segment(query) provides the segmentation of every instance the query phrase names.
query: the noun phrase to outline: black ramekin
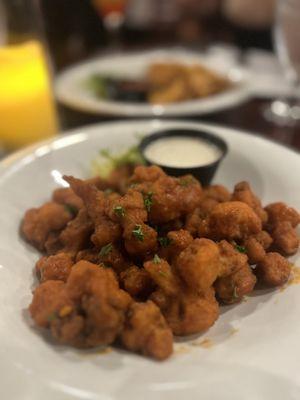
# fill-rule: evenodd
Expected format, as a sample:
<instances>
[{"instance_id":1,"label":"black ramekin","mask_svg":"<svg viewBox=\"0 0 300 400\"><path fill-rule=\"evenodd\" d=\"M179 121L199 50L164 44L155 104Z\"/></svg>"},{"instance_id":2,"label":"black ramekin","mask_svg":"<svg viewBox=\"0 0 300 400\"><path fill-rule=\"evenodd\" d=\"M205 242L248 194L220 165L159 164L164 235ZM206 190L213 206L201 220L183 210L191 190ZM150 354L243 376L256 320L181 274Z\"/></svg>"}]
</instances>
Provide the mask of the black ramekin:
<instances>
[{"instance_id":1,"label":"black ramekin","mask_svg":"<svg viewBox=\"0 0 300 400\"><path fill-rule=\"evenodd\" d=\"M204 130L192 129L179 128L175 129L170 129L157 131L143 138L139 146L140 151L148 165L154 164L145 156L145 151L149 144L150 144L157 140L168 137L187 137L198 138L216 146L220 151L220 157L213 162L206 165L191 167L171 167L164 165L156 164L164 170L169 175L177 177L188 174L192 174L195 178L199 180L202 185L206 186L210 184L221 162L228 152L228 147L225 141L219 137Z\"/></svg>"}]
</instances>

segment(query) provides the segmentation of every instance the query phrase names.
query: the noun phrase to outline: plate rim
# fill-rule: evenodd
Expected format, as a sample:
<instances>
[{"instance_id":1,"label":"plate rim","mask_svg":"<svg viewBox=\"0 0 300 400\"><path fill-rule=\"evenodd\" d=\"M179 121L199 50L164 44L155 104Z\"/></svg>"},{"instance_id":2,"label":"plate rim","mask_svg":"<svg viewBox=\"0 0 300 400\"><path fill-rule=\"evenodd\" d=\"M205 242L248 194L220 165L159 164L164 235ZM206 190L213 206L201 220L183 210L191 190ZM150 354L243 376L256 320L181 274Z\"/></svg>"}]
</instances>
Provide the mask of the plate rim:
<instances>
[{"instance_id":1,"label":"plate rim","mask_svg":"<svg viewBox=\"0 0 300 400\"><path fill-rule=\"evenodd\" d=\"M65 138L75 137L80 135L81 131L92 131L98 128L104 128L116 125L129 124L156 124L154 123L162 124L166 123L171 124L179 124L198 125L199 128L220 129L230 131L251 137L254 137L264 142L271 143L277 147L288 151L297 156L300 156L300 150L297 149L288 144L284 144L272 138L265 137L262 132L243 129L229 125L229 126L219 123L213 123L205 121L196 121L185 119L172 119L154 118L150 119L143 118L139 119L122 119L115 121L96 122L91 124L84 125L77 127L63 130L58 134L50 138L41 140L26 146L6 156L0 160L0 180L1 178L1 174L9 168L24 158L40 148L54 143L60 141L64 141Z\"/></svg>"},{"instance_id":2,"label":"plate rim","mask_svg":"<svg viewBox=\"0 0 300 400\"><path fill-rule=\"evenodd\" d=\"M76 99L72 96L62 93L60 88L65 77L70 73L72 73L78 69L86 67L102 60L106 61L115 57L133 57L144 56L148 57L158 55L165 57L168 55L178 57L185 55L189 57L207 58L206 52L198 52L184 48L179 47L175 47L170 49L164 48L159 48L129 51L124 54L120 51L115 53L102 53L100 54L69 66L59 72L54 81L54 92L57 99L60 103L73 109L86 112L92 115L103 115L136 116L137 112L134 108L136 107L136 103L131 103L125 104L96 99L97 104L89 104L80 98ZM230 108L237 104L241 104L251 97L251 91L249 85L248 70L238 63L232 68L240 71L243 76L239 87L218 94L218 101L222 100L224 104L215 106L208 105L206 110L202 110L204 99L191 100L184 103L192 106L193 110L180 110L181 103L173 103L165 105L142 105L149 108L137 110L139 116L143 117L147 116L158 117L162 116L191 115L199 114L203 115L212 113ZM224 100L220 99L220 96L235 96L226 99L226 105ZM213 95L207 98L210 101L214 101Z\"/></svg>"}]
</instances>

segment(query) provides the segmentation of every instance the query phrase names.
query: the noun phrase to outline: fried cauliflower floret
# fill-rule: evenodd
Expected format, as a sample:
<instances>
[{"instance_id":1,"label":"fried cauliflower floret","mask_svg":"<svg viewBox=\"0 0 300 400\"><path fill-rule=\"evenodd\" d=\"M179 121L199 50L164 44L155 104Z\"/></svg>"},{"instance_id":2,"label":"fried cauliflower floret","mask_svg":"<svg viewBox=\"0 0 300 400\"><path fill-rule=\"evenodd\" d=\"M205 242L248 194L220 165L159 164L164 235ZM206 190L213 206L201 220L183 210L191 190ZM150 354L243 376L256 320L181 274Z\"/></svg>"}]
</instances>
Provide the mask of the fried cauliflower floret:
<instances>
[{"instance_id":1,"label":"fried cauliflower floret","mask_svg":"<svg viewBox=\"0 0 300 400\"><path fill-rule=\"evenodd\" d=\"M164 360L172 354L173 348L173 337L172 332L161 313L159 309L152 301L149 300L145 303L132 303L127 314L125 325L121 335L121 340L124 346L129 350L141 353L159 360Z\"/></svg>"},{"instance_id":2,"label":"fried cauliflower floret","mask_svg":"<svg viewBox=\"0 0 300 400\"><path fill-rule=\"evenodd\" d=\"M223 277L219 278L215 283L215 287L216 293L221 300L225 303L233 303L241 301L244 296L249 293L252 292L256 283L256 278L248 264L244 264L243 266L234 272L230 275Z\"/></svg>"},{"instance_id":3,"label":"fried cauliflower floret","mask_svg":"<svg viewBox=\"0 0 300 400\"><path fill-rule=\"evenodd\" d=\"M291 255L297 252L299 245L299 238L295 229L300 221L300 214L294 209L281 202L268 205L265 209L268 214L268 223L266 224L266 228L270 234L273 239L276 250L283 254Z\"/></svg>"},{"instance_id":4,"label":"fried cauliflower floret","mask_svg":"<svg viewBox=\"0 0 300 400\"><path fill-rule=\"evenodd\" d=\"M187 230L181 229L180 230L168 232L166 238L160 238L161 246L158 253L160 256L170 262L175 261L178 256L188 245L192 243L193 238Z\"/></svg>"},{"instance_id":5,"label":"fried cauliflower floret","mask_svg":"<svg viewBox=\"0 0 300 400\"><path fill-rule=\"evenodd\" d=\"M185 220L184 229L188 231L194 238L198 236L198 233L199 227L201 224L203 220L202 212L201 212L200 208L196 208L195 210L188 214L187 215ZM206 214L205 217L207 216Z\"/></svg>"},{"instance_id":6,"label":"fried cauliflower floret","mask_svg":"<svg viewBox=\"0 0 300 400\"><path fill-rule=\"evenodd\" d=\"M69 275L72 267L74 263L73 258L70 254L66 253L59 253L52 256L47 257L45 256L39 259L36 265L36 271L37 275L41 282L44 282L48 280L60 280L66 282Z\"/></svg>"},{"instance_id":7,"label":"fried cauliflower floret","mask_svg":"<svg viewBox=\"0 0 300 400\"><path fill-rule=\"evenodd\" d=\"M220 270L219 277L225 277L231 275L238 270L247 265L248 259L247 255L240 252L231 244L225 240L221 240L218 244L220 255Z\"/></svg>"},{"instance_id":8,"label":"fried cauliflower floret","mask_svg":"<svg viewBox=\"0 0 300 400\"><path fill-rule=\"evenodd\" d=\"M57 203L68 206L70 206L70 209L74 211L74 214L78 214L77 213L83 206L83 202L81 198L75 194L73 190L70 187L66 188L59 188L53 191L52 200Z\"/></svg>"},{"instance_id":9,"label":"fried cauliflower floret","mask_svg":"<svg viewBox=\"0 0 300 400\"><path fill-rule=\"evenodd\" d=\"M115 245L110 243L100 249L100 252L98 248L87 249L83 250L77 253L76 258L76 262L81 260L85 260L90 262L94 264L103 265L106 267L111 268L119 275L123 271L127 269L130 265L129 261L125 259L120 249Z\"/></svg>"},{"instance_id":10,"label":"fried cauliflower floret","mask_svg":"<svg viewBox=\"0 0 300 400\"><path fill-rule=\"evenodd\" d=\"M127 193L112 203L109 213L110 218L113 220L119 221L123 229L124 246L130 255L140 255L154 251L157 246L157 232L151 227L144 223L147 219L147 212L144 201L143 195L139 192L133 189L129 189Z\"/></svg>"},{"instance_id":11,"label":"fried cauliflower floret","mask_svg":"<svg viewBox=\"0 0 300 400\"><path fill-rule=\"evenodd\" d=\"M276 225L273 229L271 233L273 240L274 246L278 251L284 255L292 255L296 253L299 247L299 238L296 231L292 226L290 222L281 222Z\"/></svg>"},{"instance_id":12,"label":"fried cauliflower floret","mask_svg":"<svg viewBox=\"0 0 300 400\"><path fill-rule=\"evenodd\" d=\"M90 237L94 230L94 226L86 211L85 207L82 207L74 218L70 221L68 223L62 231L58 232L51 232L48 237L45 243L45 248L48 255L56 254L58 252L66 252L75 254L82 249L90 244Z\"/></svg>"},{"instance_id":13,"label":"fried cauliflower floret","mask_svg":"<svg viewBox=\"0 0 300 400\"><path fill-rule=\"evenodd\" d=\"M36 288L34 292L32 301L29 307L30 314L33 319L38 326L46 328L50 326L54 319L58 318L60 311L67 307L73 311L74 305L73 301L69 297L65 290L65 283L61 281L57 280L49 280L44 282Z\"/></svg>"},{"instance_id":14,"label":"fried cauliflower floret","mask_svg":"<svg viewBox=\"0 0 300 400\"><path fill-rule=\"evenodd\" d=\"M130 179L130 183L133 184L142 183L146 182L149 183L153 182L157 180L161 177L165 177L166 175L164 171L159 167L154 165L150 166L137 166L134 171L132 176Z\"/></svg>"},{"instance_id":15,"label":"fried cauliflower floret","mask_svg":"<svg viewBox=\"0 0 300 400\"><path fill-rule=\"evenodd\" d=\"M67 211L63 205L53 202L49 202L38 208L34 208L29 210L25 213L24 218L21 225L21 231L22 233L28 241L41 251L43 251L45 247L45 243L51 232L61 231L72 218L72 215Z\"/></svg>"},{"instance_id":16,"label":"fried cauliflower floret","mask_svg":"<svg viewBox=\"0 0 300 400\"><path fill-rule=\"evenodd\" d=\"M212 285L217 278L220 272L220 253L217 245L212 240L201 238L203 239L195 239L186 249L181 252L176 261L176 268L183 281L190 287L203 293L207 291Z\"/></svg>"},{"instance_id":17,"label":"fried cauliflower floret","mask_svg":"<svg viewBox=\"0 0 300 400\"><path fill-rule=\"evenodd\" d=\"M163 259L150 261L145 263L144 267L159 288L149 297L158 305L172 330L175 335L187 335L201 332L211 327L218 317L219 313L219 308L214 296L214 290L210 287L205 293L201 294L197 291L193 291L185 287L174 273L169 264Z\"/></svg>"},{"instance_id":18,"label":"fried cauliflower floret","mask_svg":"<svg viewBox=\"0 0 300 400\"><path fill-rule=\"evenodd\" d=\"M61 281L47 281L41 284L35 291L30 310L32 316L38 326L50 327L52 335L61 343L70 344L77 347L90 347L112 343L122 331L127 310L132 300L128 294L119 288L113 272L109 270L85 261L79 261L72 269L66 284Z\"/></svg>"},{"instance_id":19,"label":"fried cauliflower floret","mask_svg":"<svg viewBox=\"0 0 300 400\"><path fill-rule=\"evenodd\" d=\"M89 244L89 240L91 235L93 231L93 224L88 215L84 207L80 209L80 210L75 218L69 222L63 231L59 235L56 242L56 246L61 248L61 251L67 252L75 254ZM49 247L47 250L49 251Z\"/></svg>"},{"instance_id":20,"label":"fried cauliflower floret","mask_svg":"<svg viewBox=\"0 0 300 400\"><path fill-rule=\"evenodd\" d=\"M268 216L266 212L262 207L261 202L258 197L254 194L248 182L243 181L235 185L233 194L232 195L232 201L240 201L245 203L249 205L254 211L258 216L261 219L262 223L266 223Z\"/></svg>"},{"instance_id":21,"label":"fried cauliflower floret","mask_svg":"<svg viewBox=\"0 0 300 400\"><path fill-rule=\"evenodd\" d=\"M119 223L111 220L107 214L107 209L110 208L110 201L109 196L105 196L104 192L100 191L93 185L70 176L69 177L65 176L64 178L71 186L74 191L83 201L89 216L94 225L94 232L91 239L95 246L99 248L113 242L117 241L121 235L121 228Z\"/></svg>"},{"instance_id":22,"label":"fried cauliflower floret","mask_svg":"<svg viewBox=\"0 0 300 400\"><path fill-rule=\"evenodd\" d=\"M184 176L180 178L171 177L160 173L160 169L150 170L151 167L137 167L133 179L138 183L140 173L145 174L148 168L150 174L154 174L156 180L148 180L136 185L136 190L137 190L146 195L151 193L151 206L149 207L148 214L149 221L154 224L163 224L177 219L193 211L200 202L202 194L202 189L199 182L191 176Z\"/></svg>"},{"instance_id":23,"label":"fried cauliflower floret","mask_svg":"<svg viewBox=\"0 0 300 400\"><path fill-rule=\"evenodd\" d=\"M176 296L180 290L180 284L178 279L172 270L168 262L160 258L151 260L144 263L144 268L149 274L152 279L163 291L163 292L169 296Z\"/></svg>"},{"instance_id":24,"label":"fried cauliflower floret","mask_svg":"<svg viewBox=\"0 0 300 400\"><path fill-rule=\"evenodd\" d=\"M219 306L217 301L216 301L213 288L209 288L204 294L189 291L185 292L183 291L178 293L177 297L171 297L166 295L163 290L159 289L151 295L151 299L157 304L175 335L182 336L203 332L212 326L219 316Z\"/></svg>"},{"instance_id":25,"label":"fried cauliflower floret","mask_svg":"<svg viewBox=\"0 0 300 400\"><path fill-rule=\"evenodd\" d=\"M268 216L268 226L271 230L273 226L285 222L289 222L294 229L300 222L300 214L296 210L282 202L278 202L276 203L272 203L265 207L265 211L267 212Z\"/></svg>"},{"instance_id":26,"label":"fried cauliflower floret","mask_svg":"<svg viewBox=\"0 0 300 400\"><path fill-rule=\"evenodd\" d=\"M250 265L256 264L261 261L264 257L266 253L264 248L254 236L248 238L244 241L244 245L249 261Z\"/></svg>"},{"instance_id":27,"label":"fried cauliflower floret","mask_svg":"<svg viewBox=\"0 0 300 400\"><path fill-rule=\"evenodd\" d=\"M147 271L143 268L138 267L133 265L128 268L120 274L120 282L122 286L132 297L136 298L136 297L144 299L154 290L153 282Z\"/></svg>"},{"instance_id":28,"label":"fried cauliflower floret","mask_svg":"<svg viewBox=\"0 0 300 400\"><path fill-rule=\"evenodd\" d=\"M287 282L290 276L291 270L291 266L289 262L283 257L279 254L274 252L269 252L265 256L257 266L255 271L259 280L264 284L271 287L281 286Z\"/></svg>"},{"instance_id":29,"label":"fried cauliflower floret","mask_svg":"<svg viewBox=\"0 0 300 400\"><path fill-rule=\"evenodd\" d=\"M227 239L228 240L240 240L258 233L262 230L262 225L261 221L255 212L245 203L237 201L233 201L227 202L220 203L213 208L207 219L203 221L199 228L199 235L211 238L215 240Z\"/></svg>"},{"instance_id":30,"label":"fried cauliflower floret","mask_svg":"<svg viewBox=\"0 0 300 400\"><path fill-rule=\"evenodd\" d=\"M83 311L85 318L85 327L82 338L79 338L79 345L86 347L108 344L112 343L120 333L123 327L126 312L131 301L130 296L125 292L119 288L116 279L112 270L103 268L85 261L80 261L74 266L66 284L66 290L69 296L78 306Z\"/></svg>"},{"instance_id":31,"label":"fried cauliflower floret","mask_svg":"<svg viewBox=\"0 0 300 400\"><path fill-rule=\"evenodd\" d=\"M215 185L211 185L203 189L203 197L216 200L218 202L225 202L230 201L230 197L231 197L230 193L226 187L222 185L217 184Z\"/></svg>"}]
</instances>

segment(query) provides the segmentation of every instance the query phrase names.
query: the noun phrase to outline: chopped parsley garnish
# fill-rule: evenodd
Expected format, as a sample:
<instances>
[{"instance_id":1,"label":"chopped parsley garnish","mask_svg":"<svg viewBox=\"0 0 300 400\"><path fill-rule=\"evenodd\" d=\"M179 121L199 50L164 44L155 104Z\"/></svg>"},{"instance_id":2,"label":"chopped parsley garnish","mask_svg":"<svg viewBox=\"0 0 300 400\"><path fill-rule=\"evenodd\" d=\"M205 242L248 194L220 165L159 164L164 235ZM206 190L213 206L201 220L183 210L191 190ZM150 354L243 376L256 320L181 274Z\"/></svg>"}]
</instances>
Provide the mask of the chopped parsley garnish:
<instances>
[{"instance_id":1,"label":"chopped parsley garnish","mask_svg":"<svg viewBox=\"0 0 300 400\"><path fill-rule=\"evenodd\" d=\"M105 262L102 263L102 264L104 268L111 268L112 267L111 263Z\"/></svg>"},{"instance_id":2,"label":"chopped parsley garnish","mask_svg":"<svg viewBox=\"0 0 300 400\"><path fill-rule=\"evenodd\" d=\"M144 241L144 233L143 233L141 225L135 225L134 229L133 229L132 233L137 240L140 241Z\"/></svg>"},{"instance_id":3,"label":"chopped parsley garnish","mask_svg":"<svg viewBox=\"0 0 300 400\"><path fill-rule=\"evenodd\" d=\"M74 206L71 204L64 204L64 207L67 212L69 212L74 218L77 215L78 211L78 209Z\"/></svg>"},{"instance_id":4,"label":"chopped parsley garnish","mask_svg":"<svg viewBox=\"0 0 300 400\"><path fill-rule=\"evenodd\" d=\"M102 247L99 253L99 256L102 257L106 256L107 255L112 251L113 247L112 243L110 243Z\"/></svg>"},{"instance_id":5,"label":"chopped parsley garnish","mask_svg":"<svg viewBox=\"0 0 300 400\"><path fill-rule=\"evenodd\" d=\"M238 287L234 286L233 291L233 297L234 299L238 299L239 297L237 293L237 288Z\"/></svg>"},{"instance_id":6,"label":"chopped parsley garnish","mask_svg":"<svg viewBox=\"0 0 300 400\"><path fill-rule=\"evenodd\" d=\"M162 247L166 247L171 244L171 239L170 239L167 237L159 237L158 240L160 244Z\"/></svg>"},{"instance_id":7,"label":"chopped parsley garnish","mask_svg":"<svg viewBox=\"0 0 300 400\"><path fill-rule=\"evenodd\" d=\"M163 276L161 277L166 277L167 275L165 272L160 270L159 272L158 270L159 275Z\"/></svg>"},{"instance_id":8,"label":"chopped parsley garnish","mask_svg":"<svg viewBox=\"0 0 300 400\"><path fill-rule=\"evenodd\" d=\"M58 314L57 316L56 312L54 312L52 313L47 316L47 320L50 322L56 320L58 318Z\"/></svg>"},{"instance_id":9,"label":"chopped parsley garnish","mask_svg":"<svg viewBox=\"0 0 300 400\"><path fill-rule=\"evenodd\" d=\"M104 195L107 196L111 194L112 192L113 194L113 190L109 188L108 188L104 190Z\"/></svg>"},{"instance_id":10,"label":"chopped parsley garnish","mask_svg":"<svg viewBox=\"0 0 300 400\"><path fill-rule=\"evenodd\" d=\"M125 209L121 206L117 206L115 207L114 208L114 212L117 216L122 217L126 216L125 215Z\"/></svg>"},{"instance_id":11,"label":"chopped parsley garnish","mask_svg":"<svg viewBox=\"0 0 300 400\"><path fill-rule=\"evenodd\" d=\"M195 182L195 179L191 176L186 176L188 177L179 178L179 184L182 186L186 187Z\"/></svg>"},{"instance_id":12,"label":"chopped parsley garnish","mask_svg":"<svg viewBox=\"0 0 300 400\"><path fill-rule=\"evenodd\" d=\"M244 246L236 245L235 247L237 251L239 251L241 253L246 253L246 248Z\"/></svg>"},{"instance_id":13,"label":"chopped parsley garnish","mask_svg":"<svg viewBox=\"0 0 300 400\"><path fill-rule=\"evenodd\" d=\"M144 204L147 211L148 212L152 211L151 210L151 208L153 204L153 192L149 192L145 195L144 196Z\"/></svg>"},{"instance_id":14,"label":"chopped parsley garnish","mask_svg":"<svg viewBox=\"0 0 300 400\"><path fill-rule=\"evenodd\" d=\"M155 264L159 264L161 262L161 258L156 254L155 253L153 260L153 261Z\"/></svg>"}]
</instances>

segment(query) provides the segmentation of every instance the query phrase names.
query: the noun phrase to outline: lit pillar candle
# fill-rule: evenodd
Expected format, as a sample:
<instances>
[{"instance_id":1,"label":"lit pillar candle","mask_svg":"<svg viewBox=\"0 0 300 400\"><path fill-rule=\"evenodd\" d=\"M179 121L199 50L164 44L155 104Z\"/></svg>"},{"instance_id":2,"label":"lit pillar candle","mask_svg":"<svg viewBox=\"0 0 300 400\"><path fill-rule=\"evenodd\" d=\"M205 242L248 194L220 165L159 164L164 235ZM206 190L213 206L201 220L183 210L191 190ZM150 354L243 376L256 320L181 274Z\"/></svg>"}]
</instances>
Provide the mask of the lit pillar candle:
<instances>
[{"instance_id":1,"label":"lit pillar candle","mask_svg":"<svg viewBox=\"0 0 300 400\"><path fill-rule=\"evenodd\" d=\"M8 45L0 48L0 145L11 150L35 141L49 137L57 133L57 121L48 72L42 47L40 43L36 41L30 41L26 43L15 45Z\"/></svg>"}]
</instances>

